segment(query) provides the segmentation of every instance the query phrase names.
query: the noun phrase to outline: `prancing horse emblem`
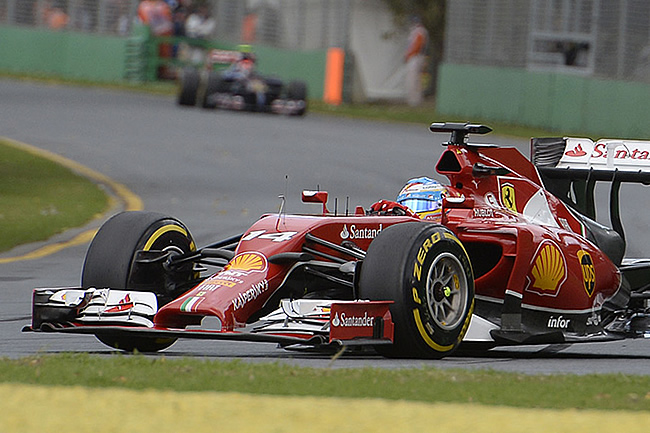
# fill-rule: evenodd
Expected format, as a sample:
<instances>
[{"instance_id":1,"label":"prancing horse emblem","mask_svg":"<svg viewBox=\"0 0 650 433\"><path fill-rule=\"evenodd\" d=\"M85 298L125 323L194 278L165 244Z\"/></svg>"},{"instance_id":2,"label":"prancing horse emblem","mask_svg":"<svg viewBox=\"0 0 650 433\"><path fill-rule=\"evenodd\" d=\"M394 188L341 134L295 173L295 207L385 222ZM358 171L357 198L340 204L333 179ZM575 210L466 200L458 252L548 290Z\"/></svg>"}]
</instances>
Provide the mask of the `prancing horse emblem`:
<instances>
[{"instance_id":1,"label":"prancing horse emblem","mask_svg":"<svg viewBox=\"0 0 650 433\"><path fill-rule=\"evenodd\" d=\"M518 212L517 211L515 196L515 190L513 184L504 184L501 188L501 200L504 206L514 212Z\"/></svg>"}]
</instances>

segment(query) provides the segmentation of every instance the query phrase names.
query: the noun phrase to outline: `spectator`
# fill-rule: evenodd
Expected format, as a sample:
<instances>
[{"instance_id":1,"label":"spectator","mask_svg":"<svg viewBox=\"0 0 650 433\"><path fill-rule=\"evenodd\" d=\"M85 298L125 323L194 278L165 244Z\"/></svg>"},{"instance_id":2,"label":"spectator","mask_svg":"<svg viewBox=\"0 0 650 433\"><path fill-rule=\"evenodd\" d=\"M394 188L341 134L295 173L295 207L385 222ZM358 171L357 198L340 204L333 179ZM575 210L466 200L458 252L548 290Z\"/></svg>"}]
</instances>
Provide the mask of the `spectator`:
<instances>
[{"instance_id":1,"label":"spectator","mask_svg":"<svg viewBox=\"0 0 650 433\"><path fill-rule=\"evenodd\" d=\"M216 20L211 16L209 6L205 4L199 6L197 10L188 17L185 26L187 36L191 38L207 40L212 36L216 26Z\"/></svg>"},{"instance_id":2,"label":"spectator","mask_svg":"<svg viewBox=\"0 0 650 433\"><path fill-rule=\"evenodd\" d=\"M174 9L172 21L173 27L173 36L186 36L185 24L187 16L186 10L183 6L179 6L175 9Z\"/></svg>"},{"instance_id":3,"label":"spectator","mask_svg":"<svg viewBox=\"0 0 650 433\"><path fill-rule=\"evenodd\" d=\"M185 23L187 15L185 7L181 6L178 6L174 9L172 22L173 26L173 35L176 37L182 37L186 36ZM179 44L175 43L173 47L173 57L177 59L179 52Z\"/></svg>"},{"instance_id":4,"label":"spectator","mask_svg":"<svg viewBox=\"0 0 650 433\"><path fill-rule=\"evenodd\" d=\"M201 4L194 13L190 14L185 24L185 28L186 36L197 41L205 41L211 38L216 27L216 20L211 16L208 4ZM191 44L190 51L190 61L195 64L200 64L205 63L206 50L204 44L195 42Z\"/></svg>"},{"instance_id":5,"label":"spectator","mask_svg":"<svg viewBox=\"0 0 650 433\"><path fill-rule=\"evenodd\" d=\"M58 7L60 5L53 5L52 1L47 0L42 4L41 13L41 18L46 26L51 29L55 30L59 30L65 28L68 24L69 18L62 8Z\"/></svg>"},{"instance_id":6,"label":"spectator","mask_svg":"<svg viewBox=\"0 0 650 433\"><path fill-rule=\"evenodd\" d=\"M173 31L171 10L166 2L162 0L142 0L138 7L138 17L142 23L148 26L154 36L170 36Z\"/></svg>"},{"instance_id":7,"label":"spectator","mask_svg":"<svg viewBox=\"0 0 650 433\"><path fill-rule=\"evenodd\" d=\"M410 106L418 106L422 101L422 72L427 49L429 36L419 17L411 17L410 21L412 26L408 39L408 45L404 59L406 66L406 79L407 101Z\"/></svg>"},{"instance_id":8,"label":"spectator","mask_svg":"<svg viewBox=\"0 0 650 433\"><path fill-rule=\"evenodd\" d=\"M242 23L242 31L241 40L243 43L250 44L255 42L257 29L258 17L256 13L250 13L245 15Z\"/></svg>"},{"instance_id":9,"label":"spectator","mask_svg":"<svg viewBox=\"0 0 650 433\"><path fill-rule=\"evenodd\" d=\"M172 15L169 5L164 0L142 0L138 7L138 17L141 22L149 27L153 36L158 37L170 36L173 34ZM172 44L168 43L159 43L159 58L162 60L171 58L173 50ZM169 79L175 78L168 65L160 65L157 72L158 78Z\"/></svg>"}]
</instances>

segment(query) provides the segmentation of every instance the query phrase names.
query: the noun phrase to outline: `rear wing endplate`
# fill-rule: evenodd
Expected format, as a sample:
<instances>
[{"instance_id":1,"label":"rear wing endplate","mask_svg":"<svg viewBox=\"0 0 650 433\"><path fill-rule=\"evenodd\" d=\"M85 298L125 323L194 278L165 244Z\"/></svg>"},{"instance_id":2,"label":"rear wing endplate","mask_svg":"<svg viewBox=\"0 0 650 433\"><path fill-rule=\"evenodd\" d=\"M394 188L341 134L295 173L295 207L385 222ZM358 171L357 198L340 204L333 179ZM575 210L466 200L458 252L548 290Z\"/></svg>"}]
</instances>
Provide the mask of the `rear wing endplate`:
<instances>
[{"instance_id":1,"label":"rear wing endplate","mask_svg":"<svg viewBox=\"0 0 650 433\"><path fill-rule=\"evenodd\" d=\"M594 220L596 219L596 210L594 192L597 181L611 182L609 208L612 227L625 240L620 213L620 187L622 183L635 183L650 185L650 141L607 139L602 139L595 142L587 138L565 138L531 138L531 160L537 168L544 183L545 188L576 210Z\"/></svg>"}]
</instances>

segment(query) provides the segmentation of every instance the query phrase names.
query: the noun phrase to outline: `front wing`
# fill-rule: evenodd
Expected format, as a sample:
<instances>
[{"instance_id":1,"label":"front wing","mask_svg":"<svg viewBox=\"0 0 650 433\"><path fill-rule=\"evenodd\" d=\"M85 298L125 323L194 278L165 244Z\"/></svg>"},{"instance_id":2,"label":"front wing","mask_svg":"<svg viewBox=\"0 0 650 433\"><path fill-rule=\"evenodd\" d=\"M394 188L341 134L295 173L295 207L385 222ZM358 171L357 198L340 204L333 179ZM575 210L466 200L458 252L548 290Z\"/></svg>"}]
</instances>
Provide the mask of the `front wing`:
<instances>
[{"instance_id":1,"label":"front wing","mask_svg":"<svg viewBox=\"0 0 650 433\"><path fill-rule=\"evenodd\" d=\"M333 346L392 344L394 327L389 311L390 301L283 300L276 311L239 330L222 330L220 322L213 316L205 316L200 325L183 328L168 328L155 325L155 314L158 310L156 297L154 293L107 289L56 288L34 290L33 299L32 324L23 328L24 332L53 332L127 338L131 336L158 338L176 338L262 342L273 342L283 347L296 346L326 347Z\"/></svg>"}]
</instances>

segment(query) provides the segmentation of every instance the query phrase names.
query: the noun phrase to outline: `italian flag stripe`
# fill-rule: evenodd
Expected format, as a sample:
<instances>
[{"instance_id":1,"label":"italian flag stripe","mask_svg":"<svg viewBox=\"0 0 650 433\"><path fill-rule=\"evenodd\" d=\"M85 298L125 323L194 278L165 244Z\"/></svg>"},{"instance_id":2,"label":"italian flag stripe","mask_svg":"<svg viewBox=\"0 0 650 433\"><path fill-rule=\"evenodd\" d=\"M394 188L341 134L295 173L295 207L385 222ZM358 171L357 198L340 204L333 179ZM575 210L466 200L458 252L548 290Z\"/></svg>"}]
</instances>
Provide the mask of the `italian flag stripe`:
<instances>
[{"instance_id":1,"label":"italian flag stripe","mask_svg":"<svg viewBox=\"0 0 650 433\"><path fill-rule=\"evenodd\" d=\"M180 310L186 312L191 312L193 307L193 306L201 299L197 297L190 297L181 304Z\"/></svg>"}]
</instances>

